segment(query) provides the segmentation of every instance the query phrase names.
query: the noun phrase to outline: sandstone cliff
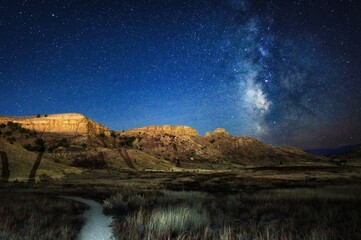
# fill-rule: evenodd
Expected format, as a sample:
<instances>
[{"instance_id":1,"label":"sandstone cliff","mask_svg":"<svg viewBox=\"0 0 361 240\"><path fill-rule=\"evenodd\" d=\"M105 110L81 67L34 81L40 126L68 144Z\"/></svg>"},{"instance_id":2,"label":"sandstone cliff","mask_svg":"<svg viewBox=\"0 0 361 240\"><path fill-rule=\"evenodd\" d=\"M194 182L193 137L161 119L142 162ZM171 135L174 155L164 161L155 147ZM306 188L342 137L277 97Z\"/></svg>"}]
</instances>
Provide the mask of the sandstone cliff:
<instances>
[{"instance_id":1,"label":"sandstone cliff","mask_svg":"<svg viewBox=\"0 0 361 240\"><path fill-rule=\"evenodd\" d=\"M68 113L64 114L60 114L42 115L39 117L35 116L21 117L16 117L0 116L0 123L6 123L10 121L21 124L22 127L33 130L38 132L51 133L56 133L80 135L88 135L92 134L97 135L101 134L110 135L110 130L106 127L88 118L81 114L75 113Z\"/></svg>"},{"instance_id":2,"label":"sandstone cliff","mask_svg":"<svg viewBox=\"0 0 361 240\"><path fill-rule=\"evenodd\" d=\"M138 128L131 129L124 131L124 133L131 134L143 133L151 135L161 135L165 134L176 135L198 136L197 130L193 128L186 126L178 126L164 125L162 126L149 126Z\"/></svg>"}]
</instances>

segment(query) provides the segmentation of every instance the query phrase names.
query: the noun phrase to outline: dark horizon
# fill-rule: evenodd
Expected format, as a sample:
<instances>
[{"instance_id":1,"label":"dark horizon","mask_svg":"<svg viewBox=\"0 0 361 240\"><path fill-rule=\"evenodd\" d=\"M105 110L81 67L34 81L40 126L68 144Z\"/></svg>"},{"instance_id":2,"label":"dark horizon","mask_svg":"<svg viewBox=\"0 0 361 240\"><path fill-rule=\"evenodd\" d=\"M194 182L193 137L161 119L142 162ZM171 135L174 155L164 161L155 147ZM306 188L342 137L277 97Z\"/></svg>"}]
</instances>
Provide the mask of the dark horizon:
<instances>
[{"instance_id":1,"label":"dark horizon","mask_svg":"<svg viewBox=\"0 0 361 240\"><path fill-rule=\"evenodd\" d=\"M290 145L305 149L336 147L361 143L361 78L360 61L361 17L358 3L350 1L301 1L285 2L279 0L267 3L249 0L239 1L233 0L223 1L215 0L206 2L153 0L143 1L16 1L4 0L0 6L0 102L0 115L18 116L70 112L78 112L112 129L126 129L150 125L186 125L194 128L202 135L219 127L236 136L249 135L273 145Z\"/></svg>"}]
</instances>

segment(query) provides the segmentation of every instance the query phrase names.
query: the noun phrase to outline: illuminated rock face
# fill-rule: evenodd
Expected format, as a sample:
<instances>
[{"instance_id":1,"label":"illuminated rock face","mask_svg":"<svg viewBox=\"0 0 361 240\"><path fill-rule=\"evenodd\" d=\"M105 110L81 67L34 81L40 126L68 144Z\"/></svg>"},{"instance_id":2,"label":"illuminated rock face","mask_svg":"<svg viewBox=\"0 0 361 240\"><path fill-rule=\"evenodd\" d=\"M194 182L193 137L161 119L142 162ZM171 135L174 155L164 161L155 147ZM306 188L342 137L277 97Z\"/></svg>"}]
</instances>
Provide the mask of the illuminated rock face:
<instances>
[{"instance_id":1,"label":"illuminated rock face","mask_svg":"<svg viewBox=\"0 0 361 240\"><path fill-rule=\"evenodd\" d=\"M149 126L138 128L131 129L124 131L127 133L145 133L151 135L161 135L165 134L176 135L198 136L197 130L193 128L186 126L178 126L165 125L161 126Z\"/></svg>"},{"instance_id":2,"label":"illuminated rock face","mask_svg":"<svg viewBox=\"0 0 361 240\"><path fill-rule=\"evenodd\" d=\"M0 123L6 123L10 121L21 124L22 127L40 132L53 133L76 134L81 134L79 135L88 134L101 134L110 135L110 130L106 127L88 118L81 114L75 113L67 113L61 114L42 115L39 117L34 116L24 117L14 117L0 116Z\"/></svg>"}]
</instances>

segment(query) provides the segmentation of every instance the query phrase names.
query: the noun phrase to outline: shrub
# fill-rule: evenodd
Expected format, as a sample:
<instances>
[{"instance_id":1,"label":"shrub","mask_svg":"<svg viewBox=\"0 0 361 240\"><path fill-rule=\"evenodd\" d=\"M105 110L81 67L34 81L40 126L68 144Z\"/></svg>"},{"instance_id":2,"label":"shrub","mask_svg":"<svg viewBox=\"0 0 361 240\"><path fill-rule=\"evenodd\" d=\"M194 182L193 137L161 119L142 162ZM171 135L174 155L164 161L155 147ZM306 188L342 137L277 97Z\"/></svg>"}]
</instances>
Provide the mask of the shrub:
<instances>
[{"instance_id":1,"label":"shrub","mask_svg":"<svg viewBox=\"0 0 361 240\"><path fill-rule=\"evenodd\" d=\"M105 138L107 136L103 133L99 134L100 137Z\"/></svg>"},{"instance_id":2,"label":"shrub","mask_svg":"<svg viewBox=\"0 0 361 240\"><path fill-rule=\"evenodd\" d=\"M106 162L102 153L97 154L99 155L88 156L86 155L82 155L74 158L72 162L72 166L85 168L96 169L103 169L107 168L107 162Z\"/></svg>"},{"instance_id":3,"label":"shrub","mask_svg":"<svg viewBox=\"0 0 361 240\"><path fill-rule=\"evenodd\" d=\"M36 117L39 118L41 117L41 114L37 114Z\"/></svg>"},{"instance_id":4,"label":"shrub","mask_svg":"<svg viewBox=\"0 0 361 240\"><path fill-rule=\"evenodd\" d=\"M14 133L11 131L6 131L4 134L4 135L9 136L10 136Z\"/></svg>"},{"instance_id":5,"label":"shrub","mask_svg":"<svg viewBox=\"0 0 361 240\"><path fill-rule=\"evenodd\" d=\"M70 146L70 145L67 139L66 138L62 138L58 143L58 147L62 147L69 148Z\"/></svg>"},{"instance_id":6,"label":"shrub","mask_svg":"<svg viewBox=\"0 0 361 240\"><path fill-rule=\"evenodd\" d=\"M6 126L6 124L2 123L1 125L0 123L0 128L5 128Z\"/></svg>"},{"instance_id":7,"label":"shrub","mask_svg":"<svg viewBox=\"0 0 361 240\"><path fill-rule=\"evenodd\" d=\"M210 142L212 145L216 140L215 139L211 139Z\"/></svg>"},{"instance_id":8,"label":"shrub","mask_svg":"<svg viewBox=\"0 0 361 240\"><path fill-rule=\"evenodd\" d=\"M149 231L157 233L159 235L171 235L169 236L178 235L189 231L193 232L197 232L206 227L209 221L206 212L202 210L195 207L190 208L186 206L177 206L166 209L157 209L153 211L150 219L148 227Z\"/></svg>"},{"instance_id":9,"label":"shrub","mask_svg":"<svg viewBox=\"0 0 361 240\"><path fill-rule=\"evenodd\" d=\"M15 123L11 121L10 120L7 124L7 125L11 130L16 131L14 130L18 130L22 127L21 126L19 123Z\"/></svg>"},{"instance_id":10,"label":"shrub","mask_svg":"<svg viewBox=\"0 0 361 240\"><path fill-rule=\"evenodd\" d=\"M69 148L70 146L70 145L67 139L66 138L62 138L62 139L58 141L53 145L48 147L48 151L51 152L52 152L56 149L60 147Z\"/></svg>"},{"instance_id":11,"label":"shrub","mask_svg":"<svg viewBox=\"0 0 361 240\"><path fill-rule=\"evenodd\" d=\"M27 145L22 146L29 151L32 151L32 145L30 144L25 144Z\"/></svg>"},{"instance_id":12,"label":"shrub","mask_svg":"<svg viewBox=\"0 0 361 240\"><path fill-rule=\"evenodd\" d=\"M25 133L29 133L31 131L29 129L23 128L21 127L19 130L19 132L25 134Z\"/></svg>"},{"instance_id":13,"label":"shrub","mask_svg":"<svg viewBox=\"0 0 361 240\"><path fill-rule=\"evenodd\" d=\"M122 147L133 147L134 142L136 139L137 138L133 136L131 137L124 136L119 143L119 146Z\"/></svg>"},{"instance_id":14,"label":"shrub","mask_svg":"<svg viewBox=\"0 0 361 240\"><path fill-rule=\"evenodd\" d=\"M9 137L8 136L7 141L12 144L16 141L16 138L14 137Z\"/></svg>"}]
</instances>

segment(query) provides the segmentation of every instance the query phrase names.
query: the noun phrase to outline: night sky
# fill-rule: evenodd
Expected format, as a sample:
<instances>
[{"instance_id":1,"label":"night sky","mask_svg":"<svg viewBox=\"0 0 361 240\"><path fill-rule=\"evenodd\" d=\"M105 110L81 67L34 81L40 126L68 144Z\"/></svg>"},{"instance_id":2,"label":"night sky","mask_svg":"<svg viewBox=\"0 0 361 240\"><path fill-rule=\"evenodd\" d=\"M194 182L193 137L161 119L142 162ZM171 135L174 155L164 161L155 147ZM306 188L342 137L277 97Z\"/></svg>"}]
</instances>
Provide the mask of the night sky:
<instances>
[{"instance_id":1,"label":"night sky","mask_svg":"<svg viewBox=\"0 0 361 240\"><path fill-rule=\"evenodd\" d=\"M274 145L292 145L303 148L334 147L346 144L361 143L361 10L357 0L258 1L236 0L225 1L129 0L121 1L93 0L30 0L26 1L10 0L0 0L0 115L28 115L70 112L79 112L113 129L118 130L149 125L187 125L195 128L202 134L221 126L234 135L251 135Z\"/></svg>"}]
</instances>

